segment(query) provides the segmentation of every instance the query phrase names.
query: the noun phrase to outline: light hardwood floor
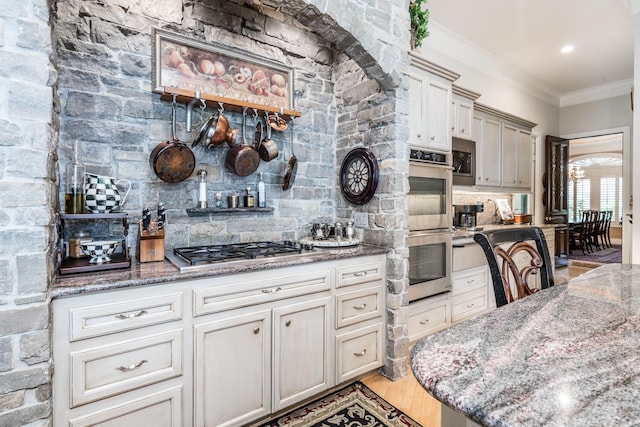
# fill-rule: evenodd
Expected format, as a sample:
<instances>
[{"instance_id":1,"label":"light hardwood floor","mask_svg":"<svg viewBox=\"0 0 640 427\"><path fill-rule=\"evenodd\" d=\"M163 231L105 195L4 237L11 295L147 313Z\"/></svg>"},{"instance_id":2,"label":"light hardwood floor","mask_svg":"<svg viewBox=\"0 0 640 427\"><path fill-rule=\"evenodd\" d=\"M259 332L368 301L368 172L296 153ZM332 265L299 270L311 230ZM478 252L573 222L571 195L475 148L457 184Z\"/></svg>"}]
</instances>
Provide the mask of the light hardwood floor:
<instances>
[{"instance_id":1,"label":"light hardwood floor","mask_svg":"<svg viewBox=\"0 0 640 427\"><path fill-rule=\"evenodd\" d=\"M441 406L440 402L427 393L417 381L409 368L409 373L403 378L396 381L392 381L384 377L377 372L371 373L360 380L371 389L387 401L408 415L424 427L440 427ZM557 282L561 282L577 276L589 270L594 267L568 265L570 266L556 269L555 277Z\"/></svg>"}]
</instances>

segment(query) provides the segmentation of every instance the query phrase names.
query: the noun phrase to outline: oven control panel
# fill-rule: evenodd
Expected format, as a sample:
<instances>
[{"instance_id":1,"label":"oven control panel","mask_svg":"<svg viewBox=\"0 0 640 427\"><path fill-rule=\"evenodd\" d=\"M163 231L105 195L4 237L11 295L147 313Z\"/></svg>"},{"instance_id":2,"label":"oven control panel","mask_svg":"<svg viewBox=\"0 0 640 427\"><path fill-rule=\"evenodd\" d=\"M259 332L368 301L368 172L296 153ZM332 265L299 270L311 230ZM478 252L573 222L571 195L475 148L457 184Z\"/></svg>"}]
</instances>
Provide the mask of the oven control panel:
<instances>
[{"instance_id":1,"label":"oven control panel","mask_svg":"<svg viewBox=\"0 0 640 427\"><path fill-rule=\"evenodd\" d=\"M450 163L448 154L427 151L414 149L410 149L410 160L441 165L449 165Z\"/></svg>"}]
</instances>

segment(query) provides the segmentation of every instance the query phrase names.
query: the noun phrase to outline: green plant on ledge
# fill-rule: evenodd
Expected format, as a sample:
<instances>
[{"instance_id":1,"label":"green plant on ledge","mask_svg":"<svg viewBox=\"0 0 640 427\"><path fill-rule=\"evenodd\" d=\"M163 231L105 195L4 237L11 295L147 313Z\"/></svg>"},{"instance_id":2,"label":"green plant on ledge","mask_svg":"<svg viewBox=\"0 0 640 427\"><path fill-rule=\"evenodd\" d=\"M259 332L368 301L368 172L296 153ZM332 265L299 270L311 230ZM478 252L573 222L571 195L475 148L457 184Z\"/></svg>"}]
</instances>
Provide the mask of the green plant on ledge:
<instances>
[{"instance_id":1,"label":"green plant on ledge","mask_svg":"<svg viewBox=\"0 0 640 427\"><path fill-rule=\"evenodd\" d=\"M427 0L411 0L409 4L410 19L411 25L411 50L421 46L423 41L429 34L427 29L429 18L429 10L423 7L423 3L426 7Z\"/></svg>"}]
</instances>

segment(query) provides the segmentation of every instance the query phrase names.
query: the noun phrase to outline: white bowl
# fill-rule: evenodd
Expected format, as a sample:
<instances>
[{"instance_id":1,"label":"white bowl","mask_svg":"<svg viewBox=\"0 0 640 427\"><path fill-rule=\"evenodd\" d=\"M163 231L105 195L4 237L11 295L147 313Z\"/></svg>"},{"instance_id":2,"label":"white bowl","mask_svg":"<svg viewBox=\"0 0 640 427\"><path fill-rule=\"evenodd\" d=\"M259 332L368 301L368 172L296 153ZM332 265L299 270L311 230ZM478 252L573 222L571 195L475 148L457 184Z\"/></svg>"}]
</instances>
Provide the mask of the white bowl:
<instances>
[{"instance_id":1,"label":"white bowl","mask_svg":"<svg viewBox=\"0 0 640 427\"><path fill-rule=\"evenodd\" d=\"M80 243L80 248L84 254L91 256L90 263L100 263L107 262L111 261L110 255L112 254L120 243L119 241L89 241Z\"/></svg>"}]
</instances>

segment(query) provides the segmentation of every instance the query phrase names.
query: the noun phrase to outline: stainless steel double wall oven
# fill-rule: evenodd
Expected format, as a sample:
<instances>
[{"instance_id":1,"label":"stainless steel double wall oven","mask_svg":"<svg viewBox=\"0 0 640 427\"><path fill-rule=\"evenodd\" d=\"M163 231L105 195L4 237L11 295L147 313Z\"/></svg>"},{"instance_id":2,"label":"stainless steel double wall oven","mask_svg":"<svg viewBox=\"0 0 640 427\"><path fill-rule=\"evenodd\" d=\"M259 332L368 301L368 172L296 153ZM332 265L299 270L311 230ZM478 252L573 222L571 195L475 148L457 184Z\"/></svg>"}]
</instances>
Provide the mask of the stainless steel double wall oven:
<instances>
[{"instance_id":1,"label":"stainless steel double wall oven","mask_svg":"<svg viewBox=\"0 0 640 427\"><path fill-rule=\"evenodd\" d=\"M409 211L409 282L409 301L414 301L452 290L450 277L452 249L452 203L451 199L452 171L450 155L416 150L412 149L410 154L408 207Z\"/></svg>"}]
</instances>

